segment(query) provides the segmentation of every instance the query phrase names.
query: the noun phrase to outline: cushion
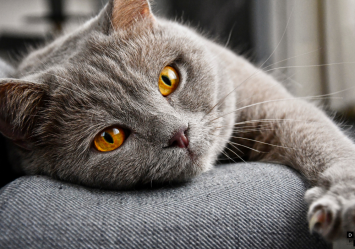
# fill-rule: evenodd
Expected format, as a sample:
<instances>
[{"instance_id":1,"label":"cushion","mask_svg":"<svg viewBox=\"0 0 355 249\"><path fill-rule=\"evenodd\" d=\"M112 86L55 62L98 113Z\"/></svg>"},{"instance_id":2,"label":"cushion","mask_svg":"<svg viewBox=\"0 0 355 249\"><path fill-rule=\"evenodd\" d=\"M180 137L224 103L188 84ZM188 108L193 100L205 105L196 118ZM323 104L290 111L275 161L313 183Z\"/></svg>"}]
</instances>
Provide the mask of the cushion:
<instances>
[{"instance_id":1,"label":"cushion","mask_svg":"<svg viewBox=\"0 0 355 249\"><path fill-rule=\"evenodd\" d=\"M146 188L127 191L107 191L88 188L55 180L42 176L25 176L12 182L0 190L0 248L171 248L320 248L332 248L325 241L316 235L309 234L306 218L307 208L303 196L308 186L304 178L286 166L261 163L241 163L235 164L221 165L185 183L177 185L168 184L153 188Z\"/></svg>"}]
</instances>

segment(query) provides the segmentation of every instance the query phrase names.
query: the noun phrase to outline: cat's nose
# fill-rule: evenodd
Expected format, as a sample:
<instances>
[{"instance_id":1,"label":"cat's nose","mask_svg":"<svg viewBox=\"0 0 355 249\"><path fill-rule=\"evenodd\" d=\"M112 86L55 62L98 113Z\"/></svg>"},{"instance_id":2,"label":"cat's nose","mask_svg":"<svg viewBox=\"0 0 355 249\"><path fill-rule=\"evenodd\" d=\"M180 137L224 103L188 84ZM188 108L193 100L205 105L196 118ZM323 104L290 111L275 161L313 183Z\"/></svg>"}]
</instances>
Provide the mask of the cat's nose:
<instances>
[{"instance_id":1,"label":"cat's nose","mask_svg":"<svg viewBox=\"0 0 355 249\"><path fill-rule=\"evenodd\" d=\"M172 147L177 146L181 148L187 148L189 144L189 141L186 135L186 132L187 128L183 128L176 132L176 133L169 141L169 147Z\"/></svg>"}]
</instances>

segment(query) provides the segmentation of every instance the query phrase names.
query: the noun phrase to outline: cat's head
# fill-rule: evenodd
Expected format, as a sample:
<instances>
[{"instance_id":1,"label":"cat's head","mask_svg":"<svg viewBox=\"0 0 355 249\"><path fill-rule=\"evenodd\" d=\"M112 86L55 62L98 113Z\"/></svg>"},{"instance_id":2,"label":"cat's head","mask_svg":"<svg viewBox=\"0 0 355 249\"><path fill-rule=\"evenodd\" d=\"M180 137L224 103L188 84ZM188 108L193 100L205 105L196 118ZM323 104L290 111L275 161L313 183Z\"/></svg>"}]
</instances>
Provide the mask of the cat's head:
<instances>
[{"instance_id":1,"label":"cat's head","mask_svg":"<svg viewBox=\"0 0 355 249\"><path fill-rule=\"evenodd\" d=\"M210 43L190 30L176 23L156 18L151 12L149 3L145 0L113 0L98 15L76 31L61 37L45 47L32 53L19 65L15 79L5 79L0 81L0 131L20 148L18 153L22 158L21 168L28 174L45 174L68 181L94 186L110 188L126 188L142 183L184 180L209 169L224 146L231 130L233 115L226 119L217 117L229 109L227 104L218 102L229 88L220 89L223 78L223 66L219 65L208 47Z\"/></svg>"}]
</instances>

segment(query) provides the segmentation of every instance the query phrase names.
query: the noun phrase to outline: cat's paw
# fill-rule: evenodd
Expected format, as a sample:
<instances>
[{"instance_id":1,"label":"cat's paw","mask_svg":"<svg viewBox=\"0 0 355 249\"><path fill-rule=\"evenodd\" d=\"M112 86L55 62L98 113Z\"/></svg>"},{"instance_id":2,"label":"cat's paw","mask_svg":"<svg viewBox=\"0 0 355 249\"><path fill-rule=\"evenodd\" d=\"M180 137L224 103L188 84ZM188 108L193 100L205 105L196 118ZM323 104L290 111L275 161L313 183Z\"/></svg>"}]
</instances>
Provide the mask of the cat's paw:
<instances>
[{"instance_id":1,"label":"cat's paw","mask_svg":"<svg viewBox=\"0 0 355 249\"><path fill-rule=\"evenodd\" d=\"M330 241L340 238L345 238L346 232L349 231L355 231L355 180L354 182L340 183L332 187L327 190L320 187L315 187L310 189L306 192L305 199L310 205L308 213L308 219L310 232L316 232L322 235L326 239Z\"/></svg>"}]
</instances>

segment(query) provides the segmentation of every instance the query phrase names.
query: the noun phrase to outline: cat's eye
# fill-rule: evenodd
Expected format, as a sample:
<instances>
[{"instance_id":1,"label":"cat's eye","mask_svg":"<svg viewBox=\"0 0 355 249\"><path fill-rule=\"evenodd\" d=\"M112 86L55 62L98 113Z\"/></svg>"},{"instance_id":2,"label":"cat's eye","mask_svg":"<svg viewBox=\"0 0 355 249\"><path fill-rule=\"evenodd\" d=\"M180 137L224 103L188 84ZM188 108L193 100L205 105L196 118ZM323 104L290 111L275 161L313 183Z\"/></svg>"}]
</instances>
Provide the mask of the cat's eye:
<instances>
[{"instance_id":1,"label":"cat's eye","mask_svg":"<svg viewBox=\"0 0 355 249\"><path fill-rule=\"evenodd\" d=\"M123 129L116 127L112 127L114 128L108 128L104 130L97 135L94 140L94 145L97 150L101 152L107 152L112 151L120 147L123 143L126 137L125 133Z\"/></svg>"},{"instance_id":2,"label":"cat's eye","mask_svg":"<svg viewBox=\"0 0 355 249\"><path fill-rule=\"evenodd\" d=\"M172 67L170 66L166 66L161 72L159 78L159 89L161 93L163 96L167 96L174 92L178 86L180 80L178 72Z\"/></svg>"}]
</instances>

